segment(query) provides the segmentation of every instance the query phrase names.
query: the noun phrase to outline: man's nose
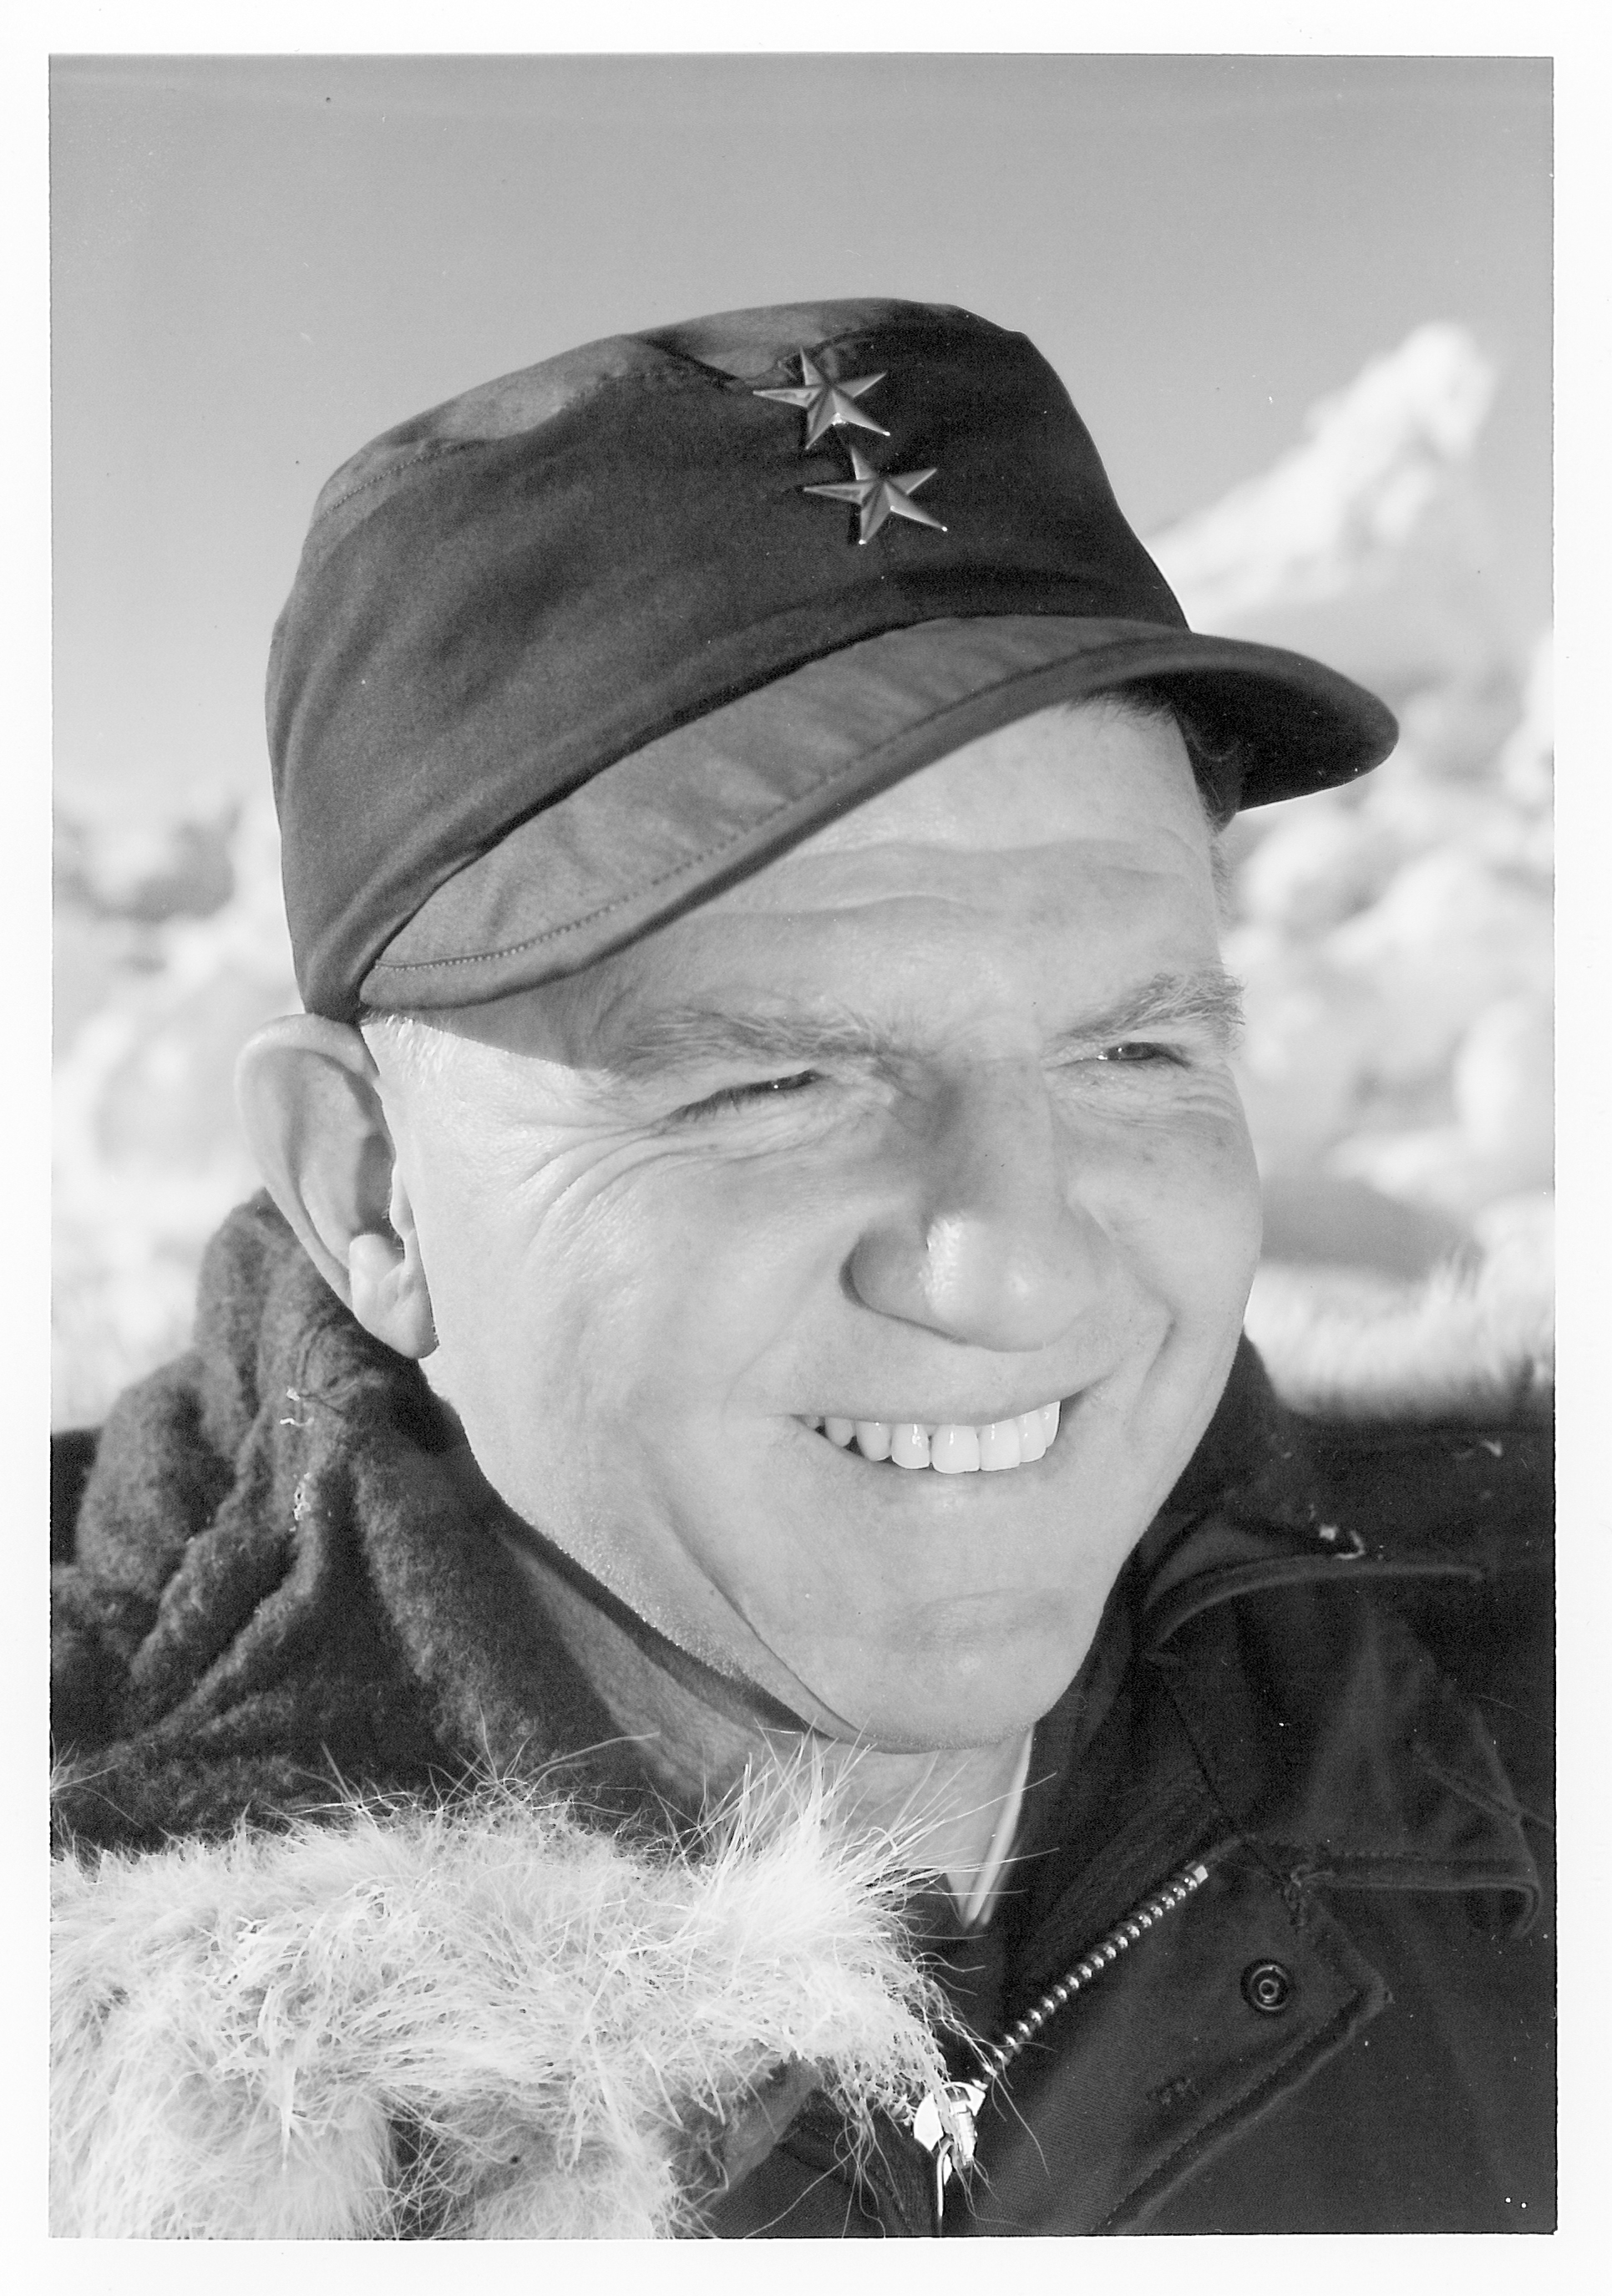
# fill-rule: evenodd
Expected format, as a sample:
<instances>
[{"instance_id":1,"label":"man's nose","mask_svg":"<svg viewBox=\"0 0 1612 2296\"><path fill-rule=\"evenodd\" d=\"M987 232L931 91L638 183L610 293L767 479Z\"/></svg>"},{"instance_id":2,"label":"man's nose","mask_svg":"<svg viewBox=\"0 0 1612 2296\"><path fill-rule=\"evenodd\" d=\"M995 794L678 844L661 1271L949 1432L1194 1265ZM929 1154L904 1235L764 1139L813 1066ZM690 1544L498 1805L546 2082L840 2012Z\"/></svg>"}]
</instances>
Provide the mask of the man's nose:
<instances>
[{"instance_id":1,"label":"man's nose","mask_svg":"<svg viewBox=\"0 0 1612 2296\"><path fill-rule=\"evenodd\" d=\"M855 1295L872 1309L976 1346L1007 1352L1029 1352L1052 1344L1106 1289L1113 1246L1094 1219L1069 1198L1070 1145L1035 1062L993 1061L947 1084L924 1108L922 1120L906 1138L912 1182L867 1228L850 1256L847 1273Z\"/></svg>"}]
</instances>

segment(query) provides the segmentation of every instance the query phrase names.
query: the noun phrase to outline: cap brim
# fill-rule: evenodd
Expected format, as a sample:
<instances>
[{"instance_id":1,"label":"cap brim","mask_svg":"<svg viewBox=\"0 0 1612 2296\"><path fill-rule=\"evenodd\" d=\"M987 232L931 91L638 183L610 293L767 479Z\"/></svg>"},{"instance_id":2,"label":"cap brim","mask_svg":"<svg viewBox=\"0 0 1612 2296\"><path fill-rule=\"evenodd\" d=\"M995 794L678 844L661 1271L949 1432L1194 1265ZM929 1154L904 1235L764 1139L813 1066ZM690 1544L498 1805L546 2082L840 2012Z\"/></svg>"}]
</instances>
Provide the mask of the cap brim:
<instances>
[{"instance_id":1,"label":"cap brim","mask_svg":"<svg viewBox=\"0 0 1612 2296\"><path fill-rule=\"evenodd\" d=\"M1394 716L1374 695L1313 660L1280 649L1148 624L1045 616L931 620L876 636L814 660L662 735L522 821L438 887L382 953L362 983L362 1001L372 1010L430 1010L477 1004L580 970L749 874L836 816L965 743L1055 702L1082 700L1139 679L1178 680L1197 723L1233 754L1214 791L1223 813L1343 783L1382 761L1398 737Z\"/></svg>"}]
</instances>

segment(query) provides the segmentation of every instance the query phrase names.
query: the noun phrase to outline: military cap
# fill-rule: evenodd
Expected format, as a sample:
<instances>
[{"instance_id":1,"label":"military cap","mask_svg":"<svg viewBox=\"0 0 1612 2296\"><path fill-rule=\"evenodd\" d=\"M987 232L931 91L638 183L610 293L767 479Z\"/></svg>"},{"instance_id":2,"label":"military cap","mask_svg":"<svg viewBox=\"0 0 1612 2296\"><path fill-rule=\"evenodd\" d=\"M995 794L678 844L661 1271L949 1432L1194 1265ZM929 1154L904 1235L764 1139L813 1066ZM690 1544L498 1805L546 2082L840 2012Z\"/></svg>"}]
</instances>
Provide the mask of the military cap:
<instances>
[{"instance_id":1,"label":"military cap","mask_svg":"<svg viewBox=\"0 0 1612 2296\"><path fill-rule=\"evenodd\" d=\"M1117 504L1092 442L1054 372L1026 337L948 306L871 299L743 311L603 340L482 385L389 430L348 462L323 490L270 656L268 722L297 979L308 1010L333 1017L472 1004L587 965L755 870L827 821L948 751L1029 712L1139 681L1168 681L1207 729L1218 814L1346 781L1387 756L1397 730L1382 702L1321 663L1281 649L1196 634Z\"/></svg>"}]
</instances>

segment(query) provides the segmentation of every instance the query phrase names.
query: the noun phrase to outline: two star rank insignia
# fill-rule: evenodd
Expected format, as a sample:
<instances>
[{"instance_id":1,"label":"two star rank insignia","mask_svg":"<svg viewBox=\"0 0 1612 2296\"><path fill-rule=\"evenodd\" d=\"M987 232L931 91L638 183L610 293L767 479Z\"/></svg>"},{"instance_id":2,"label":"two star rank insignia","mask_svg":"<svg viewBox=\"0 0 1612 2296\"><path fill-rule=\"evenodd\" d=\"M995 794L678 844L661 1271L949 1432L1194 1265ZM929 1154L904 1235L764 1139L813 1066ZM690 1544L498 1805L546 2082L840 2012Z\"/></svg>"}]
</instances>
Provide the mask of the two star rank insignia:
<instances>
[{"instance_id":1,"label":"two star rank insignia","mask_svg":"<svg viewBox=\"0 0 1612 2296\"><path fill-rule=\"evenodd\" d=\"M803 493L854 505L859 515L858 545L869 543L892 516L945 532L945 523L911 496L937 474L934 467L896 474L881 473L871 466L855 446L847 442L854 475L848 481L805 487ZM890 433L863 411L857 402L885 378L883 373L836 381L826 377L804 349L799 354L803 378L799 386L755 390L757 397L798 408L806 418L803 451L808 451L830 429L850 425L887 438Z\"/></svg>"}]
</instances>

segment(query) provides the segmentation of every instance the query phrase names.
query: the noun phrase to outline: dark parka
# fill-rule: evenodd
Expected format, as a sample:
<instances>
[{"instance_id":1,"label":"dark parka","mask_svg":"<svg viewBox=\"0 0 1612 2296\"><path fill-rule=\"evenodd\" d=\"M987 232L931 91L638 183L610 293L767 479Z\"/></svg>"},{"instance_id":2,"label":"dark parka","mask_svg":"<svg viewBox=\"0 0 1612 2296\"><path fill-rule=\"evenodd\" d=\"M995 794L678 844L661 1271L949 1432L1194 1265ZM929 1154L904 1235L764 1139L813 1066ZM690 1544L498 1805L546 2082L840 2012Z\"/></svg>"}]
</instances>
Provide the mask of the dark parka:
<instances>
[{"instance_id":1,"label":"dark parka","mask_svg":"<svg viewBox=\"0 0 1612 2296\"><path fill-rule=\"evenodd\" d=\"M915 1899L911 1919L969 2028L989 2044L1042 2005L1045 2013L983 2106L977 2173L947 2188L945 2233L1548 2231L1553 2224L1549 1434L1532 1412L1469 1424L1322 1424L1284 1411L1248 1347L1193 1463L1121 1576L1082 1674L1037 1730L1011 1884L986 1931L962 1938L940 1898ZM56 1447L56 1711L61 1825L76 1848L151 1849L326 1801L333 1775L351 1787L450 1792L477 1764L566 1773L601 1815L642 1813L654 1797L569 1648L562 1622L586 1603L719 1708L742 1694L672 1649L551 1550L552 1636L534 1631L528 1584L442 1464L454 1439L417 1371L361 1332L262 1198L231 1217L204 1269L195 1350L123 1398L102 1434ZM894 2127L867 2173L851 2173L833 2120L809 2097L781 2140L707 2215L717 2234L851 2236L937 2230L928 2159ZM1143 1925L1133 1917L1185 1873L1182 1901Z\"/></svg>"}]
</instances>

